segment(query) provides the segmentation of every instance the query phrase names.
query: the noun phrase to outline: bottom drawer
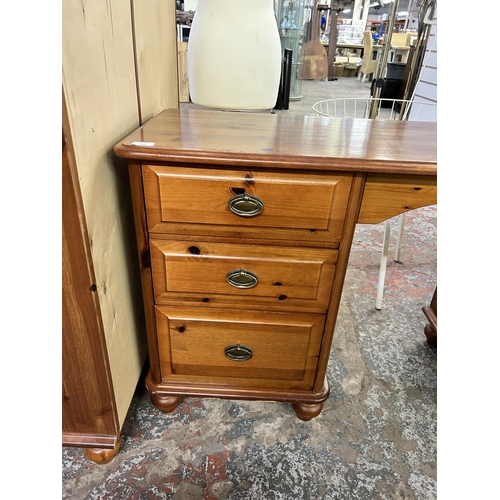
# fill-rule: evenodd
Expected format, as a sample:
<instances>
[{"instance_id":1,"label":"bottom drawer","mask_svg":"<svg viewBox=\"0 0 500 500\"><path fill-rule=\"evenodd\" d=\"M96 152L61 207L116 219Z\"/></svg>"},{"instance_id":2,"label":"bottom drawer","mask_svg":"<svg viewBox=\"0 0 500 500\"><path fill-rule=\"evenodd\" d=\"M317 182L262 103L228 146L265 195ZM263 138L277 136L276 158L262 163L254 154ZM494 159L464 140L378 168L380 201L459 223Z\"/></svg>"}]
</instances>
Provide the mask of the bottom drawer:
<instances>
[{"instance_id":1,"label":"bottom drawer","mask_svg":"<svg viewBox=\"0 0 500 500\"><path fill-rule=\"evenodd\" d=\"M312 389L321 343L325 315L309 313L277 313L254 311L222 310L211 310L157 306L156 311L159 353L162 381L191 382L246 387L269 387L299 389Z\"/></svg>"}]
</instances>

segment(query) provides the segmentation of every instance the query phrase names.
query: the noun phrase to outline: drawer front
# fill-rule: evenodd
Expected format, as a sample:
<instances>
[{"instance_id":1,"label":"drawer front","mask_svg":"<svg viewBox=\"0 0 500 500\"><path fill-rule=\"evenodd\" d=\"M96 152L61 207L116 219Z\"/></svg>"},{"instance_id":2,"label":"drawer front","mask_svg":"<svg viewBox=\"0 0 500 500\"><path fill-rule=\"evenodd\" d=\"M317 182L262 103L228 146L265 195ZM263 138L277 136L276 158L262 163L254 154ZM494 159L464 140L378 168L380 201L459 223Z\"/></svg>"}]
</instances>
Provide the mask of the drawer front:
<instances>
[{"instance_id":1,"label":"drawer front","mask_svg":"<svg viewBox=\"0 0 500 500\"><path fill-rule=\"evenodd\" d=\"M297 239L302 241L338 243L341 236L352 178L351 174L340 174L336 175L206 169L148 165L143 165L143 175L148 227L150 232L201 235L216 235L230 237L255 237L265 239ZM234 198L245 195L249 197L246 202Z\"/></svg>"},{"instance_id":2,"label":"drawer front","mask_svg":"<svg viewBox=\"0 0 500 500\"><path fill-rule=\"evenodd\" d=\"M254 307L264 307L287 308L326 311L328 304L338 254L338 250L326 249L269 246L263 245L248 245L160 240L150 240L155 303L170 303L185 300L194 300L193 293L199 302L215 308L221 302L230 305L245 308L251 297Z\"/></svg>"},{"instance_id":3,"label":"drawer front","mask_svg":"<svg viewBox=\"0 0 500 500\"><path fill-rule=\"evenodd\" d=\"M156 311L161 374L163 381L188 381L240 386L309 389L313 386L324 323L324 315L305 313L279 313L226 310L208 310L157 306ZM246 348L251 355L248 359L237 360L247 354Z\"/></svg>"}]
</instances>

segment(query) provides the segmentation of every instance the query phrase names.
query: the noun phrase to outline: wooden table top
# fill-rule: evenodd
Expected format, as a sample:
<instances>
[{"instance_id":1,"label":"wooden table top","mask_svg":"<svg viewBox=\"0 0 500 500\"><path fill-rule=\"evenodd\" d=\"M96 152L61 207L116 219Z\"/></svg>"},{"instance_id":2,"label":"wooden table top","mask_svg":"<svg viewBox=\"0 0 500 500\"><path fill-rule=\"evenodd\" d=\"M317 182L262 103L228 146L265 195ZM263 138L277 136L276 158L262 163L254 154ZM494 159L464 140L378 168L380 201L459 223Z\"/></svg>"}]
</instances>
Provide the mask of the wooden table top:
<instances>
[{"instance_id":1,"label":"wooden table top","mask_svg":"<svg viewBox=\"0 0 500 500\"><path fill-rule=\"evenodd\" d=\"M162 161L276 168L395 173L413 175L437 175L437 125L433 122L378 120L299 115L284 113L227 112L215 110L183 109L166 109L115 146L114 153L123 158L141 160Z\"/></svg>"}]
</instances>

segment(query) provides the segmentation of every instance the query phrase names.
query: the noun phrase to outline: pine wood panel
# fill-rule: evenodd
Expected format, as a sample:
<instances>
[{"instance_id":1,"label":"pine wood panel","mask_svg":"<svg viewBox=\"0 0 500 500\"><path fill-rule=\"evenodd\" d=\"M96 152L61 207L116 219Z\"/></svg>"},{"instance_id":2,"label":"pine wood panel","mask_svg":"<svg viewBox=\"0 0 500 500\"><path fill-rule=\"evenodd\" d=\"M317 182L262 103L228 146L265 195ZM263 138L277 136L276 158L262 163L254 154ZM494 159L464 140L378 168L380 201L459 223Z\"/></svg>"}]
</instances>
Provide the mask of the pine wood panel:
<instances>
[{"instance_id":1,"label":"pine wood panel","mask_svg":"<svg viewBox=\"0 0 500 500\"><path fill-rule=\"evenodd\" d=\"M63 387L62 418L63 446L85 446L114 447L119 435L119 428L116 410L98 298L96 294L93 266L71 140L69 133L65 103L63 98L62 199L62 383Z\"/></svg>"},{"instance_id":2,"label":"pine wood panel","mask_svg":"<svg viewBox=\"0 0 500 500\"><path fill-rule=\"evenodd\" d=\"M339 243L351 181L351 174L319 175L239 170L227 170L144 165L143 170L148 227L150 232L176 233L230 236L255 236L271 238L323 241ZM265 203L262 213L254 217L241 217L231 212L227 201L241 192L257 196Z\"/></svg>"},{"instance_id":3,"label":"pine wood panel","mask_svg":"<svg viewBox=\"0 0 500 500\"><path fill-rule=\"evenodd\" d=\"M187 54L188 42L177 42L178 52L178 73L179 95L179 102L190 102L189 83L188 79L187 64Z\"/></svg>"},{"instance_id":4,"label":"pine wood panel","mask_svg":"<svg viewBox=\"0 0 500 500\"><path fill-rule=\"evenodd\" d=\"M144 314L140 300L140 286L134 247L134 230L128 180L123 164L112 153L113 146L123 137L139 126L141 118L152 116L167 106L177 106L176 42L175 37L175 4L171 2L131 2L127 0L88 0L84 4L73 1L63 2L62 58L63 74L63 86L67 100L70 126L74 142L76 162L91 245L104 331L117 404L119 422L123 423L147 354L143 323Z\"/></svg>"},{"instance_id":5,"label":"pine wood panel","mask_svg":"<svg viewBox=\"0 0 500 500\"><path fill-rule=\"evenodd\" d=\"M139 0L133 0L134 37L136 58L137 86L141 117L141 123L144 123L164 109L178 107L177 44L176 37L176 6L174 1L168 0L150 0L146 2Z\"/></svg>"},{"instance_id":6,"label":"pine wood panel","mask_svg":"<svg viewBox=\"0 0 500 500\"><path fill-rule=\"evenodd\" d=\"M198 298L198 304L213 307L215 303L209 298L218 295L223 297L215 304L220 304L221 300L229 305L244 307L256 298L261 298L257 305L264 309L271 307L278 309L293 301L293 307L297 310L311 308L310 302L314 303L312 307L324 312L328 304L337 255L338 251L325 249L209 243L201 241L195 242L151 240L150 245L155 301L161 303L172 295L186 296L194 293ZM258 278L257 286L246 289L239 289L229 284L226 277L228 272L242 268L254 273Z\"/></svg>"},{"instance_id":7,"label":"pine wood panel","mask_svg":"<svg viewBox=\"0 0 500 500\"><path fill-rule=\"evenodd\" d=\"M195 381L198 376L208 377L208 382L229 385L236 379L239 386L244 378L243 386L263 387L283 387L282 381L295 381L294 387L311 389L313 383L322 334L324 319L324 315L218 310L204 310L193 308L166 308L159 306L157 310L157 319L162 380L188 380L193 376ZM235 361L227 359L224 354L224 348L237 342L253 349L253 357L246 361ZM289 387L291 383L285 382L284 386Z\"/></svg>"},{"instance_id":8,"label":"pine wood panel","mask_svg":"<svg viewBox=\"0 0 500 500\"><path fill-rule=\"evenodd\" d=\"M119 423L124 422L146 355L146 346L141 337L144 333L136 328L143 313L133 293L140 286L133 270L136 258L133 246L123 242L133 241L132 211L126 169L115 164L111 151L114 143L139 125L130 1L126 0L109 1L89 0L83 5L75 1L63 2L63 85L68 105L68 111L85 214L87 221L98 294L118 413Z\"/></svg>"},{"instance_id":9,"label":"pine wood panel","mask_svg":"<svg viewBox=\"0 0 500 500\"><path fill-rule=\"evenodd\" d=\"M368 223L373 224L381 222L401 213L421 207L437 203L437 186L435 177L425 176L399 176L379 174L369 174L367 178L358 223Z\"/></svg>"}]
</instances>

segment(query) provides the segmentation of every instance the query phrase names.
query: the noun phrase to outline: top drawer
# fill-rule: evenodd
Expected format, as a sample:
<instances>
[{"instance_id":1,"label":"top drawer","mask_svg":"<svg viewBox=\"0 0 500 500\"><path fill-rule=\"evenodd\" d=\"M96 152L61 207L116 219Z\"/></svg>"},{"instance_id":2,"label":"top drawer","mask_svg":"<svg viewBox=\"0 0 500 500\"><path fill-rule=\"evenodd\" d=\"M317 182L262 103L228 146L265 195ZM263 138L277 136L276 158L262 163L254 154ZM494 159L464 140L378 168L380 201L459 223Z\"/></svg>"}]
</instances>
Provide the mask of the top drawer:
<instances>
[{"instance_id":1,"label":"top drawer","mask_svg":"<svg viewBox=\"0 0 500 500\"><path fill-rule=\"evenodd\" d=\"M219 236L237 238L246 237L264 239L287 239L305 242L334 244L340 241L352 178L351 174L291 173L241 170L223 170L206 168L185 168L166 165L146 165L142 166L148 227L150 233ZM236 195L248 196L249 200L237 203ZM232 198L235 206L231 210L230 203ZM247 213L248 209L256 214Z\"/></svg>"}]
</instances>

